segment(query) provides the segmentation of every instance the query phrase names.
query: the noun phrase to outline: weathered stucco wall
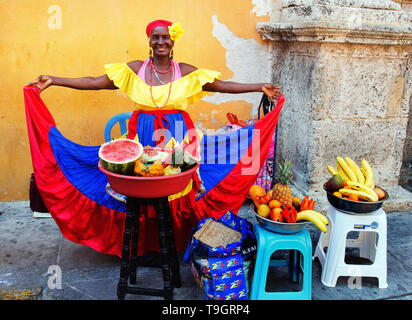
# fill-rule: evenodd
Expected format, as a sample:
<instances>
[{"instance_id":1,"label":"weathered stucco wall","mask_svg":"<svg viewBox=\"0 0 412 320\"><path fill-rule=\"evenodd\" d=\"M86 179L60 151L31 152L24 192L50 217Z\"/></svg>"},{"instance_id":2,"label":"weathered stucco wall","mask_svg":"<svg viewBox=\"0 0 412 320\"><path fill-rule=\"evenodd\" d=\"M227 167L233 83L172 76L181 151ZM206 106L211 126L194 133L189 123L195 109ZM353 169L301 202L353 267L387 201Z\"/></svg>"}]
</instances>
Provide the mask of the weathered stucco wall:
<instances>
[{"instance_id":1,"label":"weathered stucco wall","mask_svg":"<svg viewBox=\"0 0 412 320\"><path fill-rule=\"evenodd\" d=\"M103 65L107 63L131 61L137 59L145 59L148 55L148 44L145 32L146 24L155 19L167 19L181 23L185 31L183 38L175 45L174 54L177 61L222 72L222 78L248 82L261 82L269 79L269 73L264 69L267 49L256 30L256 22L269 20L271 0L239 0L235 3L231 0L171 0L167 1L101 0L76 1L62 0L50 1L2 0L0 4L0 66L3 73L0 89L0 135L2 139L0 146L0 201L28 199L29 179L32 167L26 128L22 93L23 86L41 74L47 74L66 77L97 76L103 74ZM97 145L103 142L103 131L106 121L116 113L133 110L133 102L118 91L78 91L65 88L51 87L41 94L55 119L59 129L68 139L84 145ZM198 126L203 129L216 129L226 124L226 112L235 112L243 120L251 119L255 114L261 95L256 93L246 95L212 96L190 107L189 112Z\"/></svg>"}]
</instances>

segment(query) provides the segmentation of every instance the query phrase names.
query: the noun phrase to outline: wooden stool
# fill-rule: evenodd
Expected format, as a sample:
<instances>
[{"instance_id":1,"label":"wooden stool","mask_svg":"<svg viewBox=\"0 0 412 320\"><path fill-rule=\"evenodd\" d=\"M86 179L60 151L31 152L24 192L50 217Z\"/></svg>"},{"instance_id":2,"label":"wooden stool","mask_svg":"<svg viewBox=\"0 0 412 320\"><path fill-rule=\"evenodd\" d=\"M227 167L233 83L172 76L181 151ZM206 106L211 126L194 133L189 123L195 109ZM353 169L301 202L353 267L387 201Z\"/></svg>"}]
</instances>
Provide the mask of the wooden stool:
<instances>
[{"instance_id":1,"label":"wooden stool","mask_svg":"<svg viewBox=\"0 0 412 320\"><path fill-rule=\"evenodd\" d=\"M180 273L175 244L170 214L170 209L168 201L168 197L146 199L127 197L126 206L126 215L122 255L121 261L120 278L118 283L117 294L119 300L123 300L126 293L155 296L163 296L165 300L173 300L173 287L179 288L181 285ZM163 289L143 288L128 285L128 279L132 285L136 283L137 258L138 236L140 209L142 205L153 205L156 212L158 223L160 253L162 261L162 272L164 285Z\"/></svg>"}]
</instances>

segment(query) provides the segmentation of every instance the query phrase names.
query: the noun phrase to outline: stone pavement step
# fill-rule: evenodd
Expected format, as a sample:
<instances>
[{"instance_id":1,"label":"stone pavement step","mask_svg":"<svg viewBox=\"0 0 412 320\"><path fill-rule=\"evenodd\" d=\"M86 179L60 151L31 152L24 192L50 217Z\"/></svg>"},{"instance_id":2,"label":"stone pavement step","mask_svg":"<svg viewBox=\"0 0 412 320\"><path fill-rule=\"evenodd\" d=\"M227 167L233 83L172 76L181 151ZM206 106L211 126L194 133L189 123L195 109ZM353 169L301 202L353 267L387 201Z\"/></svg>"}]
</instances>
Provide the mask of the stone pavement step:
<instances>
[{"instance_id":1,"label":"stone pavement step","mask_svg":"<svg viewBox=\"0 0 412 320\"><path fill-rule=\"evenodd\" d=\"M26 289L22 289L7 288L3 289L0 289L0 300L41 300L42 298L42 288Z\"/></svg>"},{"instance_id":2,"label":"stone pavement step","mask_svg":"<svg viewBox=\"0 0 412 320\"><path fill-rule=\"evenodd\" d=\"M3 296L7 298L19 297L43 300L117 300L116 292L120 271L120 257L101 254L88 247L76 244L64 238L53 219L41 218L33 218L28 201L0 203L0 284L0 290L4 292ZM320 282L321 270L320 264L316 259L313 263L312 284L312 300L374 300L378 299L401 300L412 300L412 279L410 275L412 271L412 232L412 211L388 213L388 289L378 289L376 278L362 278L360 289L350 289L348 277L340 277L335 288L324 287ZM182 287L174 290L176 300L204 300L203 296L191 273L189 265L182 262L182 252L180 256L181 265ZM138 271L138 284L142 286L150 285L154 287L162 285L162 277L160 268L140 267ZM253 223L257 223L251 202L246 201L238 214ZM321 233L313 224L309 224L313 250ZM126 295L126 300L152 300L160 298L134 295ZM55 277L61 271L61 282ZM274 278L282 273L281 269Z\"/></svg>"}]
</instances>

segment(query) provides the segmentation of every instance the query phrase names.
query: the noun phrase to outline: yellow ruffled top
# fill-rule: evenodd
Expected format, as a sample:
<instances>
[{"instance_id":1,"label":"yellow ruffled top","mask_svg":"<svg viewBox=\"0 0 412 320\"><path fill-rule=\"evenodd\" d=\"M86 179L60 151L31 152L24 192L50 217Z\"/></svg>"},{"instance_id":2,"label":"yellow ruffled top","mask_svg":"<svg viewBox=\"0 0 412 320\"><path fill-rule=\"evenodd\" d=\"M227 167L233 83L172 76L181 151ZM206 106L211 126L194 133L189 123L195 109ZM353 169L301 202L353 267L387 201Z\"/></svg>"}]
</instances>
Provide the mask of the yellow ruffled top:
<instances>
[{"instance_id":1,"label":"yellow ruffled top","mask_svg":"<svg viewBox=\"0 0 412 320\"><path fill-rule=\"evenodd\" d=\"M126 93L136 104L138 110L170 110L174 109L181 110L186 110L188 105L199 100L207 94L202 88L204 84L213 82L215 79L219 79L221 75L219 72L205 69L198 69L183 77L172 82L172 87L169 99L166 106L164 106L169 94L170 84L156 86L152 86L152 92L156 105L163 106L160 108L155 106L152 99L150 89L150 85L146 84L126 63L114 63L104 65L106 74L122 92Z\"/></svg>"}]
</instances>

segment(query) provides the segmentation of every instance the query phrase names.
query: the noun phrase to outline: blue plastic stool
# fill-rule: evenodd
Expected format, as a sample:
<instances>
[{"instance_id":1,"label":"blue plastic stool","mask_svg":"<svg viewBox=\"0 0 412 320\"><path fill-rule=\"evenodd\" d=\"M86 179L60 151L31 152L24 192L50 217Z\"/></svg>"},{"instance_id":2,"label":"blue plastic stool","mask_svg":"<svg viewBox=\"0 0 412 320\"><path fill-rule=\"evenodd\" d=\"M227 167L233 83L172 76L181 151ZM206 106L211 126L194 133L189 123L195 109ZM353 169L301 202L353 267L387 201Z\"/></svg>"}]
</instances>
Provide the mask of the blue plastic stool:
<instances>
[{"instance_id":1,"label":"blue plastic stool","mask_svg":"<svg viewBox=\"0 0 412 320\"><path fill-rule=\"evenodd\" d=\"M120 113L115 115L110 119L108 121L105 127L104 133L105 141L107 142L111 141L111 132L114 125L118 122L120 127L121 135L125 134L127 132L127 128L126 121L127 120L131 117L132 113L133 112L123 112L125 113Z\"/></svg>"},{"instance_id":2,"label":"blue plastic stool","mask_svg":"<svg viewBox=\"0 0 412 320\"><path fill-rule=\"evenodd\" d=\"M309 232L305 229L297 233L289 234L283 234L271 232L256 224L254 229L257 240L257 254L255 268L250 296L251 300L311 300L312 259L312 244ZM303 266L301 265L302 261L299 258L300 268L303 274L302 281L303 279L302 290L298 292L269 292L265 291L267 275L270 266L278 266L280 265L289 266L289 277L291 277L291 272L294 280L297 278L296 265L291 270L291 265L290 261L280 260L271 260L271 255L278 250L293 250L296 263L299 251L303 257Z\"/></svg>"}]
</instances>

